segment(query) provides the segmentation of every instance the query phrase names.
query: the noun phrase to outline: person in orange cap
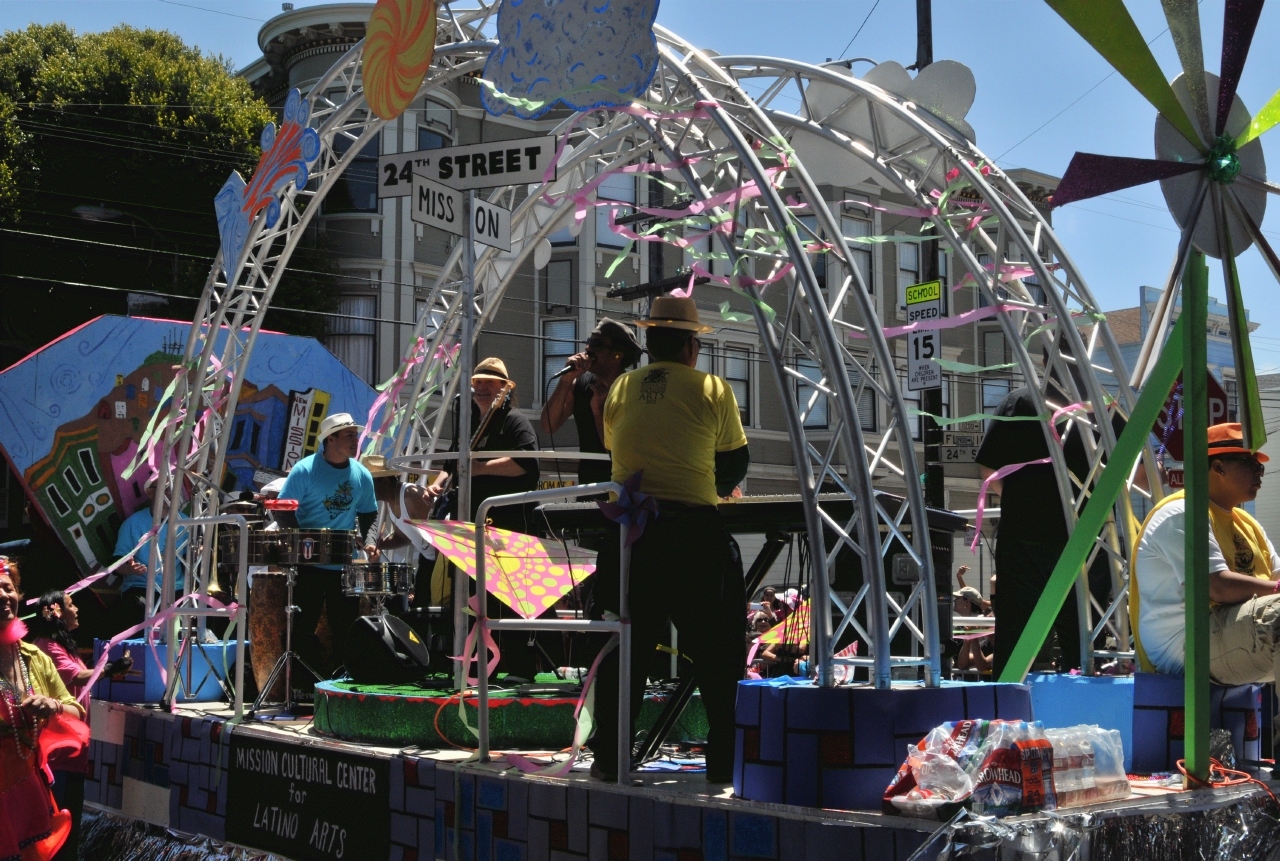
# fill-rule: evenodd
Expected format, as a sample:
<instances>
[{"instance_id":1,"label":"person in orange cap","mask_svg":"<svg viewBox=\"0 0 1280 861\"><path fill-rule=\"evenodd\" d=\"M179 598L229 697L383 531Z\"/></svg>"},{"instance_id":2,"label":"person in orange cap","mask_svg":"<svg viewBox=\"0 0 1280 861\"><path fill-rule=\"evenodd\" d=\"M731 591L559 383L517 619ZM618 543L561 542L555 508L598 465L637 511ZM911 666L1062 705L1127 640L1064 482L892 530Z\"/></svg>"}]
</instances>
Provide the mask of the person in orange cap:
<instances>
[{"instance_id":1,"label":"person in orange cap","mask_svg":"<svg viewBox=\"0 0 1280 861\"><path fill-rule=\"evenodd\" d=\"M1280 557L1260 524L1240 506L1256 498L1269 456L1245 448L1240 423L1223 423L1208 428L1209 551L1210 639L1210 676L1218 683L1228 685L1271 682L1276 678L1280 655ZM1142 529L1135 558L1130 607L1139 658L1144 668L1166 673L1181 673L1184 668L1185 622L1185 498L1181 491L1164 498L1147 517Z\"/></svg>"}]
</instances>

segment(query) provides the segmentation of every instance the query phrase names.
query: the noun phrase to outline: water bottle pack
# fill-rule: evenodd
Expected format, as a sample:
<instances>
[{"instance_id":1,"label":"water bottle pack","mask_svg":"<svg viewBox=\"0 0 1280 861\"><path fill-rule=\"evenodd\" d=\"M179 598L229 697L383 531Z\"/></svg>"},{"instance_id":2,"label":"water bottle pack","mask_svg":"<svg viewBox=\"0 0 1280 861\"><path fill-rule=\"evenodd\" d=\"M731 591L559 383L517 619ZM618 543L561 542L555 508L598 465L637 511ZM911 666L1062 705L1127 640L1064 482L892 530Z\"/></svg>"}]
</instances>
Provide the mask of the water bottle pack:
<instances>
[{"instance_id":1,"label":"water bottle pack","mask_svg":"<svg viewBox=\"0 0 1280 861\"><path fill-rule=\"evenodd\" d=\"M980 814L1002 816L1071 807L1127 797L1130 788L1123 768L1123 753L1119 733L1093 726L1045 730L1039 722L966 720L938 726L918 743L909 747L906 759L884 794L883 812L940 820L948 819L961 807Z\"/></svg>"}]
</instances>

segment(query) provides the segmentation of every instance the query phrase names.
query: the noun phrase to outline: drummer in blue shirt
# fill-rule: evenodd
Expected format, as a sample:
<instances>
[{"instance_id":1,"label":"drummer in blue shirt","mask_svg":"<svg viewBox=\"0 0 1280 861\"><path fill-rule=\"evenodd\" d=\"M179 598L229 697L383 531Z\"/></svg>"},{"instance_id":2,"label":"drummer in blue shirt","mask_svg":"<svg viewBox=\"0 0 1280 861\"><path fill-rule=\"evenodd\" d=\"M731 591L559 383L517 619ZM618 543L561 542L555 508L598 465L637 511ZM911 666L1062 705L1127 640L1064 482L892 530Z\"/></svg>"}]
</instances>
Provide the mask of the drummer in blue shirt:
<instances>
[{"instance_id":1,"label":"drummer in blue shirt","mask_svg":"<svg viewBox=\"0 0 1280 861\"><path fill-rule=\"evenodd\" d=\"M359 433L362 429L349 413L336 413L322 420L318 438L320 451L302 459L291 470L280 493L280 499L297 500L296 524L302 529L357 530L362 538L368 537L376 519L377 507L371 473L357 459ZM341 564L299 565L294 597L299 610L294 622L294 647L302 661L313 670L326 669L320 644L315 632L322 609L326 609L332 640L334 663L340 665L347 635L359 612L358 599L343 596ZM377 544L365 538L363 548L371 561L378 557Z\"/></svg>"}]
</instances>

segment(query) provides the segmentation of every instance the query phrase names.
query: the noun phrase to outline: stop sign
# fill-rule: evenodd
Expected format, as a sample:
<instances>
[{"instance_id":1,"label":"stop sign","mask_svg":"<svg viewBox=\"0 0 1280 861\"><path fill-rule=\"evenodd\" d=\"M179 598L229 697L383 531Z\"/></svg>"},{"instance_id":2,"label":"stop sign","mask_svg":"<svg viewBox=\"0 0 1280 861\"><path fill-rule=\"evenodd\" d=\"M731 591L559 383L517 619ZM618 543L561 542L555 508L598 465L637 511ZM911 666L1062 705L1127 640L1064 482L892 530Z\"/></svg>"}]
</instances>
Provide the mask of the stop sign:
<instances>
[{"instance_id":1,"label":"stop sign","mask_svg":"<svg viewBox=\"0 0 1280 861\"><path fill-rule=\"evenodd\" d=\"M1153 430L1158 440L1163 441L1167 438L1166 449L1170 457L1177 461L1183 461L1183 415L1182 392L1178 391L1182 383L1182 375L1180 374L1173 389L1157 417ZM1208 424L1211 426L1228 420L1228 396L1212 374L1206 371L1208 398ZM1171 423L1176 421L1176 425L1170 428ZM1175 392L1178 396L1175 404Z\"/></svg>"}]
</instances>

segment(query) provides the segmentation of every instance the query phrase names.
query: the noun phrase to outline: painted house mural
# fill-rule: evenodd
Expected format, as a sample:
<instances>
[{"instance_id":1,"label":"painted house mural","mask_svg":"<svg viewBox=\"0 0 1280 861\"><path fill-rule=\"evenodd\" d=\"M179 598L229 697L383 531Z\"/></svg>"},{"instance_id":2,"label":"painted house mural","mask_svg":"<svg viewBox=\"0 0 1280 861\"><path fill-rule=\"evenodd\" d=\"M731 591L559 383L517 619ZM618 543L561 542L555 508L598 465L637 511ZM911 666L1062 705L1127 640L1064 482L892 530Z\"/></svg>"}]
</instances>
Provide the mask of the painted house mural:
<instances>
[{"instance_id":1,"label":"painted house mural","mask_svg":"<svg viewBox=\"0 0 1280 861\"><path fill-rule=\"evenodd\" d=\"M149 502L144 489L152 470L145 462L126 479L122 475L137 454L139 438L157 409L169 407L157 402L173 378L191 323L104 315L54 341L0 373L0 448L25 485L26 493L87 574L110 560L120 522ZM256 488L286 473L299 459L315 451L319 422L330 412L349 412L361 419L366 416L376 393L315 340L263 331L259 336L232 424L222 487L230 492Z\"/></svg>"}]
</instances>

